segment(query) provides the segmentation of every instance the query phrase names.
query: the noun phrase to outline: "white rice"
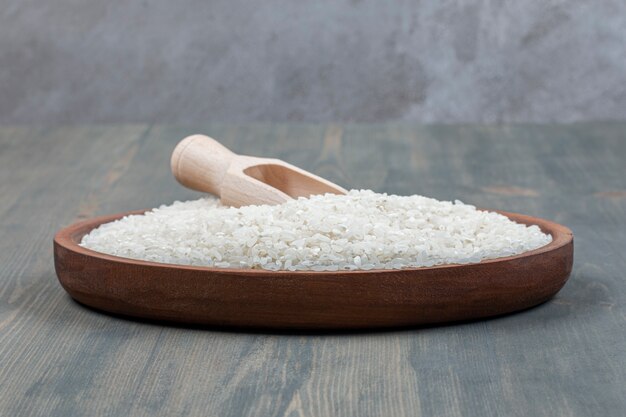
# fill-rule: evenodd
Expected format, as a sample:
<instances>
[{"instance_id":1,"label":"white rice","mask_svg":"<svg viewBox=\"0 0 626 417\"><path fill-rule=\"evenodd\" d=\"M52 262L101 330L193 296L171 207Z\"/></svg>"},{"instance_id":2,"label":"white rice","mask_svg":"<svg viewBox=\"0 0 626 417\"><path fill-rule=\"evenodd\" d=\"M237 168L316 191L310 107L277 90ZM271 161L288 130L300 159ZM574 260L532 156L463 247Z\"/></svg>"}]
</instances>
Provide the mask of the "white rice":
<instances>
[{"instance_id":1,"label":"white rice","mask_svg":"<svg viewBox=\"0 0 626 417\"><path fill-rule=\"evenodd\" d=\"M470 263L522 253L548 244L552 239L537 227L518 224L497 213L480 211L473 206L455 202L441 201L416 195L407 197L375 193L368 190L352 190L346 195L326 195L294 200L281 205L248 206L239 208L225 207L212 197L163 206L141 215L134 215L102 225L83 238L81 246L100 252L123 257L172 264L207 266L223 268L247 268L273 270L323 271L387 269Z\"/></svg>"}]
</instances>

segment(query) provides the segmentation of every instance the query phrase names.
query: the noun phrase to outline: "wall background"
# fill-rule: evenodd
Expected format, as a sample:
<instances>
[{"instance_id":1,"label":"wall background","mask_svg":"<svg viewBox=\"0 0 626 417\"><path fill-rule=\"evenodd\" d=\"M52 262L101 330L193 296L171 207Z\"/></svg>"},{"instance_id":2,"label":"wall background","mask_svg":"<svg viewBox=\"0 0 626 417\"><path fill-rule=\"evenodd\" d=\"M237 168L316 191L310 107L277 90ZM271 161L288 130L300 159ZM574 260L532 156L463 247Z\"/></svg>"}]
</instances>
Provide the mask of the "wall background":
<instances>
[{"instance_id":1,"label":"wall background","mask_svg":"<svg viewBox=\"0 0 626 417\"><path fill-rule=\"evenodd\" d=\"M522 1L370 1L318 0L310 2L279 0L170 1L0 0L0 123L188 122L219 121L375 121L406 120L424 122L565 122L596 119L626 119L626 2L622 0Z\"/></svg>"}]
</instances>

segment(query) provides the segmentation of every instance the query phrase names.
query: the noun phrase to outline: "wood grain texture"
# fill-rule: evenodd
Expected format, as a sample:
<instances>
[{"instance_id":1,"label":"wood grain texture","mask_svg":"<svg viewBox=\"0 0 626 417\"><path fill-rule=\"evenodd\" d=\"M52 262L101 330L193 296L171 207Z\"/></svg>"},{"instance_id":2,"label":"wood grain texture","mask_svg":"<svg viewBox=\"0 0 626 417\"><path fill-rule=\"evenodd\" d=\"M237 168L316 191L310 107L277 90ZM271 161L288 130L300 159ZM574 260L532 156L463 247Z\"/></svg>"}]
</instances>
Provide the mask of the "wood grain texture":
<instances>
[{"instance_id":1,"label":"wood grain texture","mask_svg":"<svg viewBox=\"0 0 626 417\"><path fill-rule=\"evenodd\" d=\"M518 223L538 226L553 238L550 243L539 248L516 255L463 265L443 265L395 270L316 272L233 269L174 265L117 257L93 251L79 246L83 237L101 225L143 212L132 211L80 221L59 231L54 238L54 259L56 273L63 288L76 300L86 305L103 311L126 316L181 323L260 329L328 330L335 329L373 329L466 321L500 315L530 308L546 301L562 288L571 273L573 260L573 237L571 231L565 227L543 219L512 213L500 212Z\"/></svg>"},{"instance_id":2,"label":"wood grain texture","mask_svg":"<svg viewBox=\"0 0 626 417\"><path fill-rule=\"evenodd\" d=\"M4 127L0 129L0 327L0 415L15 416L208 416L501 416L623 416L626 408L626 261L626 198L626 124L605 123L562 126L458 126L348 125L336 127L309 125L199 125L186 128L167 126L104 126L48 129ZM199 195L177 185L169 171L169 154L180 138L200 131L219 138L235 152L267 156L273 155L345 186L406 194L418 193L552 219L573 229L577 247L572 278L554 300L520 314L467 324L370 333L294 334L245 333L158 325L99 314L72 301L58 284L53 270L51 239L55 231L79 218L150 207Z\"/></svg>"}]
</instances>

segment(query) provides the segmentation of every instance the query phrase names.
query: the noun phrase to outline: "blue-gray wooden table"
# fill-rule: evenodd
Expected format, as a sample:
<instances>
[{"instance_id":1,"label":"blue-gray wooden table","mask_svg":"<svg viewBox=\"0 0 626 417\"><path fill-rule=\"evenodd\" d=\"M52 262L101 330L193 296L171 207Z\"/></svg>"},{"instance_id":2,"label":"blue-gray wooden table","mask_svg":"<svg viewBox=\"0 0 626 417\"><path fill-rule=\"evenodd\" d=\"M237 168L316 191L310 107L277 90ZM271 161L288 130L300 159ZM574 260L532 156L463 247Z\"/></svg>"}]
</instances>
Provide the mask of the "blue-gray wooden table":
<instances>
[{"instance_id":1,"label":"blue-gray wooden table","mask_svg":"<svg viewBox=\"0 0 626 417\"><path fill-rule=\"evenodd\" d=\"M626 416L626 123L592 123L567 125L448 126L380 125L210 124L186 127L133 125L65 127L0 127L0 416L412 416ZM534 309L494 319L446 326L357 333L249 333L242 331L161 325L102 314L73 302L58 284L53 267L52 236L58 229L82 218L149 207L200 196L179 186L170 174L168 160L174 144L189 133L208 133L239 153L280 157L349 188L367 188L395 194L421 194L441 199L459 199L478 206L517 212L548 218L569 226L575 233L575 263L570 281L554 299Z\"/></svg>"}]
</instances>

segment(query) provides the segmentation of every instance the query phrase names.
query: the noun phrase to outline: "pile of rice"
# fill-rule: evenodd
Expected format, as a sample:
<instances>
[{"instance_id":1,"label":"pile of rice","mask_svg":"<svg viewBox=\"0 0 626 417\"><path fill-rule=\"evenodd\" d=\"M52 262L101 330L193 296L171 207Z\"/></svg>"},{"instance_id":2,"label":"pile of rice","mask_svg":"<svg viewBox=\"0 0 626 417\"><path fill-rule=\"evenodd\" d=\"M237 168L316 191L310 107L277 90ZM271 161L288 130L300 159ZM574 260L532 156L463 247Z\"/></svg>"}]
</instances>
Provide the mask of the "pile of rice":
<instances>
[{"instance_id":1,"label":"pile of rice","mask_svg":"<svg viewBox=\"0 0 626 417\"><path fill-rule=\"evenodd\" d=\"M162 206L142 215L134 215L102 225L83 238L81 246L100 252L123 257L164 263L232 268L302 271L318 271L396 269L447 264L461 264L514 255L546 245L552 240L537 227L518 224L497 213L480 211L473 206L455 202L441 201L421 196L399 196L375 193L369 190L352 190L346 195L330 194L298 199L279 205L248 206L236 208L222 206L214 197Z\"/></svg>"}]
</instances>

